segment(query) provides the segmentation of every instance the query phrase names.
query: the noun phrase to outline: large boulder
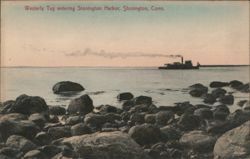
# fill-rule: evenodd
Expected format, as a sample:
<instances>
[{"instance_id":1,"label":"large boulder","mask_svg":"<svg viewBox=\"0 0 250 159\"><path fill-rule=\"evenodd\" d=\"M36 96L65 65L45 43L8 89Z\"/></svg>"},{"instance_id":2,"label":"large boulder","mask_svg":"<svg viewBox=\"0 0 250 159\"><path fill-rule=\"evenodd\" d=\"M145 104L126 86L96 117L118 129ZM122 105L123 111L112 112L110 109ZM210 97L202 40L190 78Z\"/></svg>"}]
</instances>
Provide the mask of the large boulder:
<instances>
[{"instance_id":1,"label":"large boulder","mask_svg":"<svg viewBox=\"0 0 250 159\"><path fill-rule=\"evenodd\" d=\"M97 133L79 136L76 136L64 139L62 142L64 144L71 144L75 151L79 153L81 158L88 158L109 159L147 159L149 158L140 147L137 143L132 140L126 133L118 132L120 131L117 131L113 132L107 132Z\"/></svg>"},{"instance_id":2,"label":"large boulder","mask_svg":"<svg viewBox=\"0 0 250 159\"><path fill-rule=\"evenodd\" d=\"M120 101L133 99L133 97L134 97L132 93L128 92L122 92L124 93L120 93L117 97L118 100Z\"/></svg>"},{"instance_id":3,"label":"large boulder","mask_svg":"<svg viewBox=\"0 0 250 159\"><path fill-rule=\"evenodd\" d=\"M78 98L76 98L70 101L69 105L68 106L67 110L69 114L74 114L78 113L82 114L86 114L92 111L93 109L94 108L92 99L86 94Z\"/></svg>"},{"instance_id":4,"label":"large boulder","mask_svg":"<svg viewBox=\"0 0 250 159\"><path fill-rule=\"evenodd\" d=\"M180 139L180 143L185 147L189 149L191 149L200 152L208 152L212 150L213 150L214 145L216 141L216 138L207 134L207 133L202 131L196 130L189 132L184 134Z\"/></svg>"},{"instance_id":5,"label":"large boulder","mask_svg":"<svg viewBox=\"0 0 250 159\"><path fill-rule=\"evenodd\" d=\"M138 144L142 145L153 144L159 141L161 136L161 132L160 129L155 126L151 124L141 124L143 125L138 125L131 127L128 133Z\"/></svg>"},{"instance_id":6,"label":"large boulder","mask_svg":"<svg viewBox=\"0 0 250 159\"><path fill-rule=\"evenodd\" d=\"M249 139L250 133L250 121L248 121L246 122L240 126L229 131L222 135L217 141L214 147L214 153L215 157L217 157L225 159L237 158L238 159L245 159L250 158L250 148L249 150L250 144L250 137Z\"/></svg>"},{"instance_id":7,"label":"large boulder","mask_svg":"<svg viewBox=\"0 0 250 159\"><path fill-rule=\"evenodd\" d=\"M58 94L66 92L70 92L74 91L75 92L82 91L84 90L83 86L82 86L79 84L74 82L68 81L61 81L63 82L59 82L54 85L52 89L55 94Z\"/></svg>"},{"instance_id":8,"label":"large boulder","mask_svg":"<svg viewBox=\"0 0 250 159\"><path fill-rule=\"evenodd\" d=\"M212 82L211 82L209 86L212 88L217 88L222 87L229 86L229 83L227 82L214 81Z\"/></svg>"},{"instance_id":9,"label":"large boulder","mask_svg":"<svg viewBox=\"0 0 250 159\"><path fill-rule=\"evenodd\" d=\"M40 97L36 96L30 96L23 94L23 95L18 96L14 104L11 105L8 111L8 113L20 113L29 115L35 113L39 113L43 112L48 111L48 107L44 99Z\"/></svg>"},{"instance_id":10,"label":"large boulder","mask_svg":"<svg viewBox=\"0 0 250 159\"><path fill-rule=\"evenodd\" d=\"M22 151L23 152L27 152L36 148L37 146L31 141L21 136L15 135L13 135L9 137L6 142L6 145L10 147L16 148Z\"/></svg>"},{"instance_id":11,"label":"large boulder","mask_svg":"<svg viewBox=\"0 0 250 159\"><path fill-rule=\"evenodd\" d=\"M9 115L5 115L0 118L0 139L1 137L4 141L5 140L11 135L12 135L16 134L24 136L28 138L33 138L39 130L39 128L34 122L27 120L20 120L16 119L21 117L19 116L18 118L17 116L15 117Z\"/></svg>"},{"instance_id":12,"label":"large boulder","mask_svg":"<svg viewBox=\"0 0 250 159\"><path fill-rule=\"evenodd\" d=\"M86 125L82 123L78 123L80 124L77 124L71 127L71 135L74 136L79 135L90 134L92 132L90 127L89 127Z\"/></svg>"}]
</instances>

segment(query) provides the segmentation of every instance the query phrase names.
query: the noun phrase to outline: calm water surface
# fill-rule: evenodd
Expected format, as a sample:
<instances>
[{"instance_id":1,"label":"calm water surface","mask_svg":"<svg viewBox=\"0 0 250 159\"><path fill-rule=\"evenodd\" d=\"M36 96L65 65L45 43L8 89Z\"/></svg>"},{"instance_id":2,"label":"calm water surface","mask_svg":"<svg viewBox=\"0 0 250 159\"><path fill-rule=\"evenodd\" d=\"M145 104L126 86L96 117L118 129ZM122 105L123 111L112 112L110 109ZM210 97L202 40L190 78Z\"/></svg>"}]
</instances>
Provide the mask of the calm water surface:
<instances>
[{"instance_id":1,"label":"calm water surface","mask_svg":"<svg viewBox=\"0 0 250 159\"><path fill-rule=\"evenodd\" d=\"M201 83L208 86L211 81L224 81L239 80L245 82L249 82L249 67L228 67L206 68L202 68L198 70L159 70L155 68L95 68L73 67L69 67L65 68L1 68L1 83L1 101L12 99L14 99L21 94L25 94L35 96L42 96L49 105L62 105L67 106L70 100L83 94L88 93L93 100L95 106L103 104L111 104L119 107L120 103L117 102L116 97L118 93L127 91L132 92L135 96L142 95L151 96L156 105L166 105L170 106L177 102L189 101L193 104L202 103L201 99L192 97L186 92L182 90L195 83ZM71 96L62 96L53 94L52 88L55 83L66 80L73 81L79 83L85 87L85 91ZM236 102L239 100L249 98L249 94L243 93L235 93ZM227 88L228 91L234 91L228 88Z\"/></svg>"}]
</instances>

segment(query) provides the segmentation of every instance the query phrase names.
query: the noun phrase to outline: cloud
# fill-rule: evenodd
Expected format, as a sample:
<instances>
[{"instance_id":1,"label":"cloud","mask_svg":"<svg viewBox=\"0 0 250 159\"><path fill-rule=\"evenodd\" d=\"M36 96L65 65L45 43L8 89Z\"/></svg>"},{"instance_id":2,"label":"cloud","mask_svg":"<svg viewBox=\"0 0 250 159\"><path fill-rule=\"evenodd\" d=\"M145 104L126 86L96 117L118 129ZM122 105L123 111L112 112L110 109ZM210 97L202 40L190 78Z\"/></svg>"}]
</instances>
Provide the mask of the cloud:
<instances>
[{"instance_id":1,"label":"cloud","mask_svg":"<svg viewBox=\"0 0 250 159\"><path fill-rule=\"evenodd\" d=\"M177 55L171 54L166 54L154 53L150 53L132 52L128 53L120 52L107 52L103 50L98 51L94 51L89 48L84 49L86 50L82 50L84 51L79 50L67 53L65 53L65 56L72 57L78 57L91 55L93 56L97 56L105 58L111 58L109 59L116 58L126 58L143 57L162 57L173 58L182 57L182 55L176 54Z\"/></svg>"}]
</instances>

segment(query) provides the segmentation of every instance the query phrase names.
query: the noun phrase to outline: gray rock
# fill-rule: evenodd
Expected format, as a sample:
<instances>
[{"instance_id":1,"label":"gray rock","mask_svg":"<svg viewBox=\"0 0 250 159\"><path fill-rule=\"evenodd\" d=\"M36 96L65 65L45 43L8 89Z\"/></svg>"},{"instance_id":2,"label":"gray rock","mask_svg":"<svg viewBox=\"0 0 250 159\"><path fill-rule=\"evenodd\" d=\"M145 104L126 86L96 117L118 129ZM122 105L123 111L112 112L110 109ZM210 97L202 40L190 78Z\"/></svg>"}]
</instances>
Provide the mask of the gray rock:
<instances>
[{"instance_id":1,"label":"gray rock","mask_svg":"<svg viewBox=\"0 0 250 159\"><path fill-rule=\"evenodd\" d=\"M221 97L225 95L227 91L226 90L221 88L216 88L218 89L214 89L211 93L214 98L216 98Z\"/></svg>"},{"instance_id":2,"label":"gray rock","mask_svg":"<svg viewBox=\"0 0 250 159\"><path fill-rule=\"evenodd\" d=\"M242 82L237 80L232 80L234 81L230 81L229 84L230 87L236 89L244 84Z\"/></svg>"},{"instance_id":3,"label":"gray rock","mask_svg":"<svg viewBox=\"0 0 250 159\"><path fill-rule=\"evenodd\" d=\"M32 121L41 128L44 127L44 126L47 121L43 114L35 113L33 115L32 113L29 117L29 120Z\"/></svg>"},{"instance_id":4,"label":"gray rock","mask_svg":"<svg viewBox=\"0 0 250 159\"><path fill-rule=\"evenodd\" d=\"M196 130L189 132L183 135L180 139L180 143L185 147L189 149L191 149L195 151L202 152L208 152L212 150L213 150L214 145L216 141L216 138L207 134L207 133L202 131Z\"/></svg>"},{"instance_id":5,"label":"gray rock","mask_svg":"<svg viewBox=\"0 0 250 159\"><path fill-rule=\"evenodd\" d=\"M122 92L124 93L120 93L117 97L118 100L120 101L133 99L133 97L134 97L132 93L128 92Z\"/></svg>"},{"instance_id":6,"label":"gray rock","mask_svg":"<svg viewBox=\"0 0 250 159\"><path fill-rule=\"evenodd\" d=\"M196 109L194 112L194 115L200 117L202 119L212 119L213 117L213 112L208 108L198 108L200 109Z\"/></svg>"},{"instance_id":7,"label":"gray rock","mask_svg":"<svg viewBox=\"0 0 250 159\"><path fill-rule=\"evenodd\" d=\"M156 124L160 126L164 126L171 122L174 118L174 113L171 111L161 111L156 114L156 119L155 117L156 121Z\"/></svg>"},{"instance_id":8,"label":"gray rock","mask_svg":"<svg viewBox=\"0 0 250 159\"><path fill-rule=\"evenodd\" d=\"M135 98L134 97L134 101L135 105L141 105L142 104L147 105L151 105L152 103L152 98L147 96L139 96Z\"/></svg>"},{"instance_id":9,"label":"gray rock","mask_svg":"<svg viewBox=\"0 0 250 159\"><path fill-rule=\"evenodd\" d=\"M44 99L40 97L36 96L28 96L24 94L17 97L17 98L14 104L10 107L9 112L12 113L18 113L25 114L29 115L35 113L39 113L43 112L48 111L48 107Z\"/></svg>"},{"instance_id":10,"label":"gray rock","mask_svg":"<svg viewBox=\"0 0 250 159\"><path fill-rule=\"evenodd\" d=\"M229 131L222 135L217 141L214 147L214 155L215 157L219 157L225 159L237 158L238 159L245 159L250 158L250 148L249 150L250 144L250 137L249 139L250 133L250 121L248 121L246 122L240 126Z\"/></svg>"},{"instance_id":11,"label":"gray rock","mask_svg":"<svg viewBox=\"0 0 250 159\"><path fill-rule=\"evenodd\" d=\"M1 137L5 140L10 136L15 134L25 136L23 137L29 138L33 138L39 130L39 128L34 122L27 120L18 120L23 118L21 117L23 116L15 115L11 114L13 115L7 114L9 115L5 115L0 118L0 131Z\"/></svg>"},{"instance_id":12,"label":"gray rock","mask_svg":"<svg viewBox=\"0 0 250 159\"><path fill-rule=\"evenodd\" d=\"M226 118L230 113L229 108L227 106L223 105L218 105L218 107L217 105L213 111L213 113L214 119L219 120L225 120Z\"/></svg>"},{"instance_id":13,"label":"gray rock","mask_svg":"<svg viewBox=\"0 0 250 159\"><path fill-rule=\"evenodd\" d=\"M179 139L181 136L181 132L180 132L175 128L169 125L168 125L166 126L165 126L161 128L160 129L163 137L165 141L179 140Z\"/></svg>"},{"instance_id":14,"label":"gray rock","mask_svg":"<svg viewBox=\"0 0 250 159\"><path fill-rule=\"evenodd\" d=\"M68 106L67 110L69 114L74 114L78 113L82 114L86 114L90 113L93 109L94 108L92 99L86 94L78 98L71 100Z\"/></svg>"},{"instance_id":15,"label":"gray rock","mask_svg":"<svg viewBox=\"0 0 250 159\"><path fill-rule=\"evenodd\" d=\"M48 129L48 134L52 140L54 140L65 137L70 137L71 135L70 127L68 126L60 126L58 127L52 127Z\"/></svg>"},{"instance_id":16,"label":"gray rock","mask_svg":"<svg viewBox=\"0 0 250 159\"><path fill-rule=\"evenodd\" d=\"M155 126L151 124L143 124L141 125L133 126L129 131L128 133L138 144L143 145L152 144L158 142L160 139L161 132L160 129Z\"/></svg>"},{"instance_id":17,"label":"gray rock","mask_svg":"<svg viewBox=\"0 0 250 159\"><path fill-rule=\"evenodd\" d=\"M74 82L68 81L61 81L63 82L59 82L54 85L52 89L55 94L59 94L65 92L70 92L74 91L75 92L82 91L84 90L83 86L82 86L79 84Z\"/></svg>"},{"instance_id":18,"label":"gray rock","mask_svg":"<svg viewBox=\"0 0 250 159\"><path fill-rule=\"evenodd\" d=\"M146 123L153 124L154 124L156 120L155 117L156 119L156 115L154 114L147 114L144 116L144 120Z\"/></svg>"},{"instance_id":19,"label":"gray rock","mask_svg":"<svg viewBox=\"0 0 250 159\"><path fill-rule=\"evenodd\" d=\"M232 95L226 95L224 96L223 96L219 98L219 102L223 103L221 104L225 104L232 105L234 102L234 96Z\"/></svg>"},{"instance_id":20,"label":"gray rock","mask_svg":"<svg viewBox=\"0 0 250 159\"><path fill-rule=\"evenodd\" d=\"M38 145L46 145L50 143L51 142L51 138L47 132L40 132L36 134L35 139L35 140Z\"/></svg>"},{"instance_id":21,"label":"gray rock","mask_svg":"<svg viewBox=\"0 0 250 159\"><path fill-rule=\"evenodd\" d=\"M120 131L116 131L114 132L106 132L90 134L88 135L76 136L64 139L62 142L64 144L70 144L80 155L80 157L85 158L111 159L149 159L149 158L140 147L137 143L135 143L126 133L118 132Z\"/></svg>"},{"instance_id":22,"label":"gray rock","mask_svg":"<svg viewBox=\"0 0 250 159\"><path fill-rule=\"evenodd\" d=\"M64 107L58 106L50 106L49 109L50 114L53 115L62 115L66 114L66 109Z\"/></svg>"},{"instance_id":23,"label":"gray rock","mask_svg":"<svg viewBox=\"0 0 250 159\"><path fill-rule=\"evenodd\" d=\"M7 157L14 158L21 158L22 155L23 157L23 151L22 153L19 149L11 147L4 147L0 149L0 158L2 159L1 156L2 155L9 156Z\"/></svg>"},{"instance_id":24,"label":"gray rock","mask_svg":"<svg viewBox=\"0 0 250 159\"><path fill-rule=\"evenodd\" d=\"M77 116L79 115L75 116L70 116L66 119L65 124L68 125L73 125L77 124L81 122L83 122L84 118L83 116Z\"/></svg>"},{"instance_id":25,"label":"gray rock","mask_svg":"<svg viewBox=\"0 0 250 159\"><path fill-rule=\"evenodd\" d=\"M229 86L229 83L227 82L214 81L212 82L211 82L209 86L212 88L217 88L222 87Z\"/></svg>"},{"instance_id":26,"label":"gray rock","mask_svg":"<svg viewBox=\"0 0 250 159\"><path fill-rule=\"evenodd\" d=\"M131 114L130 119L131 124L133 125L142 124L145 122L144 117L145 117L145 113L133 113L135 114Z\"/></svg>"},{"instance_id":27,"label":"gray rock","mask_svg":"<svg viewBox=\"0 0 250 159\"><path fill-rule=\"evenodd\" d=\"M6 145L10 147L16 148L23 152L28 152L28 151L36 149L37 147L34 143L27 139L21 136L15 135L13 135L9 137L6 142Z\"/></svg>"},{"instance_id":28,"label":"gray rock","mask_svg":"<svg viewBox=\"0 0 250 159\"><path fill-rule=\"evenodd\" d=\"M74 136L79 135L90 134L92 132L90 127L89 127L86 125L82 123L78 123L80 124L77 124L71 127L71 135Z\"/></svg>"},{"instance_id":29,"label":"gray rock","mask_svg":"<svg viewBox=\"0 0 250 159\"><path fill-rule=\"evenodd\" d=\"M33 150L28 152L24 155L23 159L44 159L48 157L40 151L38 150Z\"/></svg>"},{"instance_id":30,"label":"gray rock","mask_svg":"<svg viewBox=\"0 0 250 159\"><path fill-rule=\"evenodd\" d=\"M177 123L180 128L185 131L192 130L198 127L199 127L200 123L200 121L199 117L196 116L191 114L183 114L180 118Z\"/></svg>"},{"instance_id":31,"label":"gray rock","mask_svg":"<svg viewBox=\"0 0 250 159\"><path fill-rule=\"evenodd\" d=\"M216 98L211 94L207 94L203 96L203 100L204 98L203 102L209 104L214 104L216 102Z\"/></svg>"},{"instance_id":32,"label":"gray rock","mask_svg":"<svg viewBox=\"0 0 250 159\"><path fill-rule=\"evenodd\" d=\"M201 97L202 95L207 93L208 91L208 87L205 86L199 83L189 86L190 92L188 93L192 96L197 97Z\"/></svg>"}]
</instances>

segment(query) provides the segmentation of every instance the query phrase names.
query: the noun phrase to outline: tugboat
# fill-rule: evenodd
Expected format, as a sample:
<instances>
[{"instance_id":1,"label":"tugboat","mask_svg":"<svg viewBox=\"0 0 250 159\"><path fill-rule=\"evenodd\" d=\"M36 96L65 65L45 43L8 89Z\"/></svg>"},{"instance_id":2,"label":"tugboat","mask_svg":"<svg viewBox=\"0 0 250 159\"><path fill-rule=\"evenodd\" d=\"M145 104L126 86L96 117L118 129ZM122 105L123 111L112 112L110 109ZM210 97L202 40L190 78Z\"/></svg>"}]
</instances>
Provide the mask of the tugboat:
<instances>
[{"instance_id":1,"label":"tugboat","mask_svg":"<svg viewBox=\"0 0 250 159\"><path fill-rule=\"evenodd\" d=\"M182 56L181 58L181 62L175 62L172 64L164 64L164 66L161 66L157 68L160 69L199 69L200 66L199 61L196 66L193 66L192 61L190 60L186 60L184 64L184 60Z\"/></svg>"}]
</instances>

